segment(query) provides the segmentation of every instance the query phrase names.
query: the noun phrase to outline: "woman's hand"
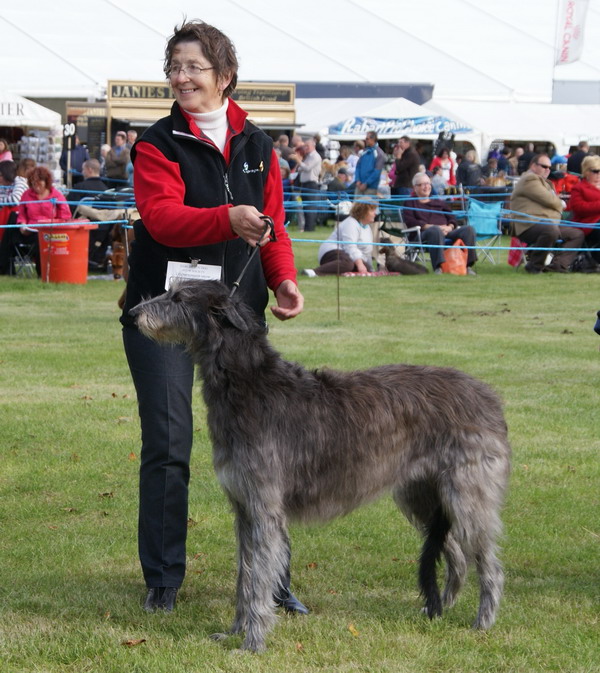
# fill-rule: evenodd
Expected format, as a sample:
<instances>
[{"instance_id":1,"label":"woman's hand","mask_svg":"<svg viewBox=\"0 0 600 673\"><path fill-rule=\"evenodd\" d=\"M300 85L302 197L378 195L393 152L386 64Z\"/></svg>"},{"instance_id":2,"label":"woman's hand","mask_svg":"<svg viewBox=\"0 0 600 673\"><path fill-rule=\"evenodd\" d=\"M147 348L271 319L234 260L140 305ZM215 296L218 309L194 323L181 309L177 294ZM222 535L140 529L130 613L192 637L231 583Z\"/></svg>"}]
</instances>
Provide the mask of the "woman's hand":
<instances>
[{"instance_id":1,"label":"woman's hand","mask_svg":"<svg viewBox=\"0 0 600 673\"><path fill-rule=\"evenodd\" d=\"M275 292L275 296L277 301L277 306L270 307L273 315L280 320L285 320L290 319L298 315L303 310L304 302L303 296L294 282L290 280L285 280L279 286Z\"/></svg>"},{"instance_id":2,"label":"woman's hand","mask_svg":"<svg viewBox=\"0 0 600 673\"><path fill-rule=\"evenodd\" d=\"M261 218L261 213L253 206L241 205L229 208L229 215L230 225L233 231L237 235L253 247L266 244L269 240L270 229L263 235L265 228L265 223Z\"/></svg>"},{"instance_id":3,"label":"woman's hand","mask_svg":"<svg viewBox=\"0 0 600 673\"><path fill-rule=\"evenodd\" d=\"M367 273L368 271L367 267L362 259L356 259L354 265L357 272L362 273Z\"/></svg>"}]
</instances>

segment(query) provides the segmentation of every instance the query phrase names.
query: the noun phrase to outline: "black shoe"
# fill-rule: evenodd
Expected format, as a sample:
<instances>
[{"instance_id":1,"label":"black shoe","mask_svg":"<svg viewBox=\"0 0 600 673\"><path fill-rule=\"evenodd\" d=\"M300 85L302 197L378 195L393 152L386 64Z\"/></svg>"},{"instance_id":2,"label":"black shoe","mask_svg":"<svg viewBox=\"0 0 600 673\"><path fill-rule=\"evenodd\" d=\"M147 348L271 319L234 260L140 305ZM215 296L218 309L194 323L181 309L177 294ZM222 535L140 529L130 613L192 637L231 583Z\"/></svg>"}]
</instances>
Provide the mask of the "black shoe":
<instances>
[{"instance_id":1,"label":"black shoe","mask_svg":"<svg viewBox=\"0 0 600 673\"><path fill-rule=\"evenodd\" d=\"M286 593L286 597L274 597L276 605L284 608L286 612L296 614L306 615L309 614L309 609L298 600L291 592L287 591Z\"/></svg>"},{"instance_id":2,"label":"black shoe","mask_svg":"<svg viewBox=\"0 0 600 673\"><path fill-rule=\"evenodd\" d=\"M178 588L174 587L155 587L153 588L149 588L143 607L146 612L154 612L159 609L169 612L173 612L176 602Z\"/></svg>"},{"instance_id":3,"label":"black shoe","mask_svg":"<svg viewBox=\"0 0 600 673\"><path fill-rule=\"evenodd\" d=\"M530 263L525 264L525 271L531 274L538 274L542 272L542 270L540 267L534 266Z\"/></svg>"}]
</instances>

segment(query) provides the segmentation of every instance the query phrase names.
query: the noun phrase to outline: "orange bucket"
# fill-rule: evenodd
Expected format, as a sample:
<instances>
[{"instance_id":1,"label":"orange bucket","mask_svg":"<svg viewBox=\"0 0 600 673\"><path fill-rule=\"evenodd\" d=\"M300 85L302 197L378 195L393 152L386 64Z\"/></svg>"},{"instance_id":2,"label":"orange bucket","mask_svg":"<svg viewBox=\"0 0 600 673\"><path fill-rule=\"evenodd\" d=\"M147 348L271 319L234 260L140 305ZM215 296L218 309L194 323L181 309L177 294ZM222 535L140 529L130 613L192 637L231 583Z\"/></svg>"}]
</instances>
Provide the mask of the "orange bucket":
<instances>
[{"instance_id":1,"label":"orange bucket","mask_svg":"<svg viewBox=\"0 0 600 673\"><path fill-rule=\"evenodd\" d=\"M98 228L98 224L82 219L63 224L46 227L40 226L38 233L42 280L45 282L83 284L87 283L89 244L89 230Z\"/></svg>"}]
</instances>

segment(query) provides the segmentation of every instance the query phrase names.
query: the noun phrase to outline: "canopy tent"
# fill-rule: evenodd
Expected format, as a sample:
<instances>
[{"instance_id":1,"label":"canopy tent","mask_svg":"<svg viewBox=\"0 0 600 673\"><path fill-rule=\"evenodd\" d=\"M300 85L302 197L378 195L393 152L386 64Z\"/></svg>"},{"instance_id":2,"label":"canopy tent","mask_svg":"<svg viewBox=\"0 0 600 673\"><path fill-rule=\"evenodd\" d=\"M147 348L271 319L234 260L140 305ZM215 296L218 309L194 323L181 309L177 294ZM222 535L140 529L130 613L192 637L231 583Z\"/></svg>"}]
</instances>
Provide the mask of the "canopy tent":
<instances>
[{"instance_id":1,"label":"canopy tent","mask_svg":"<svg viewBox=\"0 0 600 673\"><path fill-rule=\"evenodd\" d=\"M178 0L168 3L157 0L113 0L92 5L64 0L30 0L26 3L3 3L1 15L0 67L4 87L25 96L64 98L99 97L108 80L156 81L162 78L162 57L166 40L183 16L202 19L222 29L233 41L240 56L239 81L301 82L306 81L369 82L433 82L437 95L467 97L473 100L552 100L552 78L596 82L600 79L600 43L592 37L600 32L600 0L590 0L583 55L580 61L553 70L558 0L505 0L497 2L430 0L423 2L384 0L374 3L364 0L305 0L301 6L288 0Z\"/></svg>"},{"instance_id":2,"label":"canopy tent","mask_svg":"<svg viewBox=\"0 0 600 673\"><path fill-rule=\"evenodd\" d=\"M40 105L18 95L4 91L0 91L0 127L12 127L42 129L53 129L61 126L61 115Z\"/></svg>"},{"instance_id":3,"label":"canopy tent","mask_svg":"<svg viewBox=\"0 0 600 673\"><path fill-rule=\"evenodd\" d=\"M351 141L364 138L367 131L376 131L380 139L395 139L405 135L414 138L434 140L442 133L455 134L457 139L469 142L476 146L480 145L480 135L470 124L455 120L449 116L440 114L426 106L418 105L404 98L389 99L297 99L297 120L300 125L300 133L317 132L330 140L343 141Z\"/></svg>"},{"instance_id":4,"label":"canopy tent","mask_svg":"<svg viewBox=\"0 0 600 673\"><path fill-rule=\"evenodd\" d=\"M589 105L501 102L476 102L469 100L438 99L434 98L427 103L428 108L440 114L470 125L479 130L479 142L474 144L479 154L480 160L485 160L491 144L495 141L522 142L528 141L552 143L559 154L567 154L570 146L575 145L581 140L586 140L592 145L600 145L600 128L597 123L600 118L600 105Z\"/></svg>"}]
</instances>

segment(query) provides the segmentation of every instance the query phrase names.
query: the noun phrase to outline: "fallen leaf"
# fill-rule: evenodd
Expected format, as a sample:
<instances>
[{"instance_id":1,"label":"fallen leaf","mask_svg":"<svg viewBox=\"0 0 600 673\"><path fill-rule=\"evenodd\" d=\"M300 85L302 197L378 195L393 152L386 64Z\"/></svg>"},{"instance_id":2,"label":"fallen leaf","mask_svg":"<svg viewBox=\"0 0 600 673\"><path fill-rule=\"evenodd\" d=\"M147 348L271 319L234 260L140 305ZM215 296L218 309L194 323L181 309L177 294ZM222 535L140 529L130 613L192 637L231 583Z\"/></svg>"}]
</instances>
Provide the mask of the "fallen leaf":
<instances>
[{"instance_id":1,"label":"fallen leaf","mask_svg":"<svg viewBox=\"0 0 600 673\"><path fill-rule=\"evenodd\" d=\"M307 569L316 569L318 566L319 565L315 562L311 562L306 565Z\"/></svg>"},{"instance_id":2,"label":"fallen leaf","mask_svg":"<svg viewBox=\"0 0 600 673\"><path fill-rule=\"evenodd\" d=\"M299 642L296 642L295 647L297 652L302 653L304 650L303 644Z\"/></svg>"},{"instance_id":3,"label":"fallen leaf","mask_svg":"<svg viewBox=\"0 0 600 673\"><path fill-rule=\"evenodd\" d=\"M132 647L140 645L146 642L146 639L131 639L122 642L122 645L129 647Z\"/></svg>"},{"instance_id":4,"label":"fallen leaf","mask_svg":"<svg viewBox=\"0 0 600 673\"><path fill-rule=\"evenodd\" d=\"M116 398L118 396L116 392L115 394L114 392L110 395L114 398Z\"/></svg>"},{"instance_id":5,"label":"fallen leaf","mask_svg":"<svg viewBox=\"0 0 600 673\"><path fill-rule=\"evenodd\" d=\"M65 507L64 506L63 511L68 512L76 512L77 510L73 507Z\"/></svg>"},{"instance_id":6,"label":"fallen leaf","mask_svg":"<svg viewBox=\"0 0 600 673\"><path fill-rule=\"evenodd\" d=\"M103 498L112 498L114 497L114 493L112 492L103 492L98 495L98 497Z\"/></svg>"},{"instance_id":7,"label":"fallen leaf","mask_svg":"<svg viewBox=\"0 0 600 673\"><path fill-rule=\"evenodd\" d=\"M78 462L80 461L80 457L79 454L75 453L72 453L71 456L71 460L74 462Z\"/></svg>"},{"instance_id":8,"label":"fallen leaf","mask_svg":"<svg viewBox=\"0 0 600 673\"><path fill-rule=\"evenodd\" d=\"M111 613L110 611L106 611L103 616L103 619L106 620L107 620L111 618Z\"/></svg>"},{"instance_id":9,"label":"fallen leaf","mask_svg":"<svg viewBox=\"0 0 600 673\"><path fill-rule=\"evenodd\" d=\"M350 632L354 637L358 637L359 636L359 632L356 628L351 622L348 626L348 629Z\"/></svg>"},{"instance_id":10,"label":"fallen leaf","mask_svg":"<svg viewBox=\"0 0 600 673\"><path fill-rule=\"evenodd\" d=\"M56 525L46 524L47 528L49 528L51 530L56 530L59 528Z\"/></svg>"},{"instance_id":11,"label":"fallen leaf","mask_svg":"<svg viewBox=\"0 0 600 673\"><path fill-rule=\"evenodd\" d=\"M85 395L80 398L80 399L85 400L92 400L95 399L91 396L89 395Z\"/></svg>"},{"instance_id":12,"label":"fallen leaf","mask_svg":"<svg viewBox=\"0 0 600 673\"><path fill-rule=\"evenodd\" d=\"M130 417L118 417L117 420L118 423L127 423L132 421L132 418Z\"/></svg>"},{"instance_id":13,"label":"fallen leaf","mask_svg":"<svg viewBox=\"0 0 600 673\"><path fill-rule=\"evenodd\" d=\"M129 453L128 459L131 461L135 461L137 458L136 454L133 451Z\"/></svg>"},{"instance_id":14,"label":"fallen leaf","mask_svg":"<svg viewBox=\"0 0 600 673\"><path fill-rule=\"evenodd\" d=\"M187 521L187 526L191 528L197 525L197 522L190 517Z\"/></svg>"},{"instance_id":15,"label":"fallen leaf","mask_svg":"<svg viewBox=\"0 0 600 673\"><path fill-rule=\"evenodd\" d=\"M328 589L328 593L331 594L336 595L338 592L336 590L332 589Z\"/></svg>"}]
</instances>

